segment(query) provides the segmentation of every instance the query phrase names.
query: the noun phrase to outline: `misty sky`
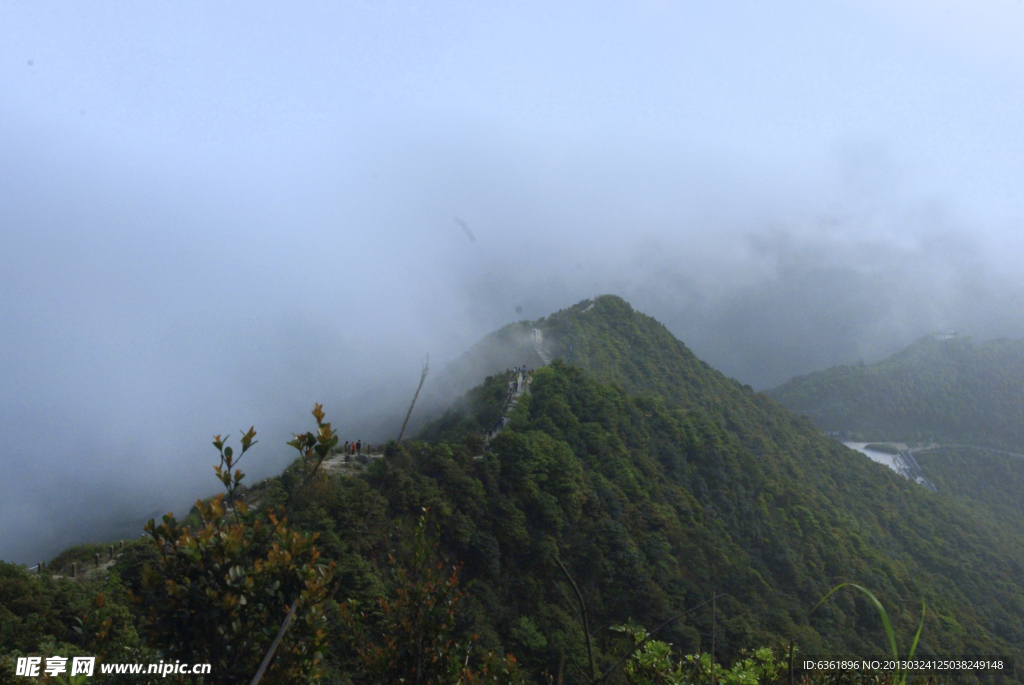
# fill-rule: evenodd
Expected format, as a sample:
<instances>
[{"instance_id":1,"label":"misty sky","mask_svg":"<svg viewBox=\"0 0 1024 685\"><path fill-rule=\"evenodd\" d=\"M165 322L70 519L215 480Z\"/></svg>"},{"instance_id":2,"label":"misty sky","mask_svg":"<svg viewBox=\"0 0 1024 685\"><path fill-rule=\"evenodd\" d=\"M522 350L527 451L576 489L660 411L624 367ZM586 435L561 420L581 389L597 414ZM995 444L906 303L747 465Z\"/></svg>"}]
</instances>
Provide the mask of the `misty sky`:
<instances>
[{"instance_id":1,"label":"misty sky","mask_svg":"<svg viewBox=\"0 0 1024 685\"><path fill-rule=\"evenodd\" d=\"M138 519L214 493L212 434L256 426L261 442L242 462L251 478L271 475L288 462L288 433L311 427L310 407L320 401L344 439L382 440L401 419L427 351L436 370L497 326L546 314L594 294L617 293L660 320L710 364L760 389L827 365L877 360L925 333L952 327L979 339L1024 335L1021 220L1024 215L1024 4L1015 1L684 2L629 3L58 3L6 2L0 9L0 558L28 563L114 528L138 534Z\"/></svg>"}]
</instances>

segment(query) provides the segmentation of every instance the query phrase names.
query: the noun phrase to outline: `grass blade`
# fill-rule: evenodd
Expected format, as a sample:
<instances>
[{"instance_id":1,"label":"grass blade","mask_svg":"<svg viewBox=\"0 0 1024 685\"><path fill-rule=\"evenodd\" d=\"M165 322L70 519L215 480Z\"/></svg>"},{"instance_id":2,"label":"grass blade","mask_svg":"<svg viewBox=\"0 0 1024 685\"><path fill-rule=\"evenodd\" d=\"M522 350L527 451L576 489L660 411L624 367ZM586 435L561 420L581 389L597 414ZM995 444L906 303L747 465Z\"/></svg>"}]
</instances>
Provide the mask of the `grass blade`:
<instances>
[{"instance_id":1,"label":"grass blade","mask_svg":"<svg viewBox=\"0 0 1024 685\"><path fill-rule=\"evenodd\" d=\"M895 635L886 611L875 595L865 588L859 585L852 583L842 583L834 588L822 598L816 606L812 609L811 614L815 610L836 591L847 586L857 589L866 596L879 613L883 623L894 659L899 661L898 650ZM915 637L915 648L917 640Z\"/></svg>"},{"instance_id":2,"label":"grass blade","mask_svg":"<svg viewBox=\"0 0 1024 685\"><path fill-rule=\"evenodd\" d=\"M913 659L922 632L925 619L926 609L925 601L922 599L922 615L920 623L909 651L907 657L908 660ZM901 685L905 684L907 672L904 672L901 681Z\"/></svg>"}]
</instances>

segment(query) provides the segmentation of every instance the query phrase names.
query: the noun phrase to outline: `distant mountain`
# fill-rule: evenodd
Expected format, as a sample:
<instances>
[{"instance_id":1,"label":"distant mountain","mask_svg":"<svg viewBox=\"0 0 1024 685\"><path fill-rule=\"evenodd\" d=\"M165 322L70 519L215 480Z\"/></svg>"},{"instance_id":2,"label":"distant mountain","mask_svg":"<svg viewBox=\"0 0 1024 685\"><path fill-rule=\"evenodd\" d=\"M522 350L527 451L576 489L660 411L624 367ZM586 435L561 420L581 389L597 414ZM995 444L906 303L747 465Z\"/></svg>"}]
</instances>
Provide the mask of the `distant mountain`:
<instances>
[{"instance_id":1,"label":"distant mountain","mask_svg":"<svg viewBox=\"0 0 1024 685\"><path fill-rule=\"evenodd\" d=\"M1024 340L997 340L976 344L970 338L939 334L922 338L892 357L873 365L836 367L793 379L766 393L811 420L822 429L856 439L917 443L914 458L924 474L938 489L943 499L970 509L972 520L981 522L1007 546L1018 545L1024 526L1024 435Z\"/></svg>"},{"instance_id":2,"label":"distant mountain","mask_svg":"<svg viewBox=\"0 0 1024 685\"><path fill-rule=\"evenodd\" d=\"M812 419L816 425L827 431L852 431L867 440L895 440L926 443L935 440L944 442L997 447L1014 451L1024 451L1024 340L997 340L976 344L969 339L942 335L922 338L892 357L874 365L837 367L795 378L766 393L796 412Z\"/></svg>"}]
</instances>

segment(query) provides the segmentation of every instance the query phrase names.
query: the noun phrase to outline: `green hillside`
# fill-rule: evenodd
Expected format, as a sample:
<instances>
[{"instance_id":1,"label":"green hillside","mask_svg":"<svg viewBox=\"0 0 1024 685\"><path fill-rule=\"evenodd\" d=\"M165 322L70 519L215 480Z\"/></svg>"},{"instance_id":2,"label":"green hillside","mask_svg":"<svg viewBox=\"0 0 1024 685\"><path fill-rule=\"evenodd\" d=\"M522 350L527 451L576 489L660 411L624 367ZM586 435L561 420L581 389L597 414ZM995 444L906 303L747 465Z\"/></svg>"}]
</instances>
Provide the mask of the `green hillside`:
<instances>
[{"instance_id":1,"label":"green hillside","mask_svg":"<svg viewBox=\"0 0 1024 685\"><path fill-rule=\"evenodd\" d=\"M897 440L926 443L935 440L950 443L970 444L1024 451L1024 340L997 340L976 344L968 338L937 339L930 335L919 340L898 354L874 365L837 367L795 378L767 393L794 411L809 417L825 431L852 431L867 440Z\"/></svg>"},{"instance_id":2,"label":"green hillside","mask_svg":"<svg viewBox=\"0 0 1024 685\"><path fill-rule=\"evenodd\" d=\"M1000 536L1001 544L1010 547L1017 545L1024 527L1024 459L987 449L959 447L941 447L919 452L914 456L925 475L945 496L955 499L967 507L995 533Z\"/></svg>"},{"instance_id":3,"label":"green hillside","mask_svg":"<svg viewBox=\"0 0 1024 685\"><path fill-rule=\"evenodd\" d=\"M1020 599L1024 553L1019 536L1009 545L960 499L930 493L822 436L814 427L771 400L709 369L655 320L635 312L619 298L607 297L581 304L537 322L567 361L539 373L527 413L507 435L536 432L555 438L584 463L584 477L599 478L603 487L614 487L620 502L661 511L667 501L677 508L670 520L687 532L668 546L673 559L701 560L670 575L672 585L689 578L690 602L715 583L727 583L740 600L735 608L752 634L733 640L780 639L797 634L820 648L868 649L864 641L880 638L869 610L836 622L806 623L805 614L833 583L857 579L900 601L912 613L913 598L925 597L934 611L925 649L956 650L991 639L1020 648L1023 635L1016 627L1024 609ZM631 547L644 556L646 523L630 531ZM611 398L612 416L592 415L597 398ZM997 586L1009 606L983 600ZM492 449L501 457L502 443L497 440ZM559 388L554 398L546 399L551 387ZM621 475L621 483L605 473Z\"/></svg>"},{"instance_id":4,"label":"green hillside","mask_svg":"<svg viewBox=\"0 0 1024 685\"><path fill-rule=\"evenodd\" d=\"M839 593L812 614L813 607L836 583L855 582L872 589L887 606L905 650L926 601L927 611L919 654L1024 654L1024 539L959 494L928 491L823 435L810 421L706 366L661 325L616 297L601 297L520 327L543 331L543 353L559 359L535 372L507 427L485 445L483 431L499 415L507 377L497 372L409 442L393 443L364 469L305 478L303 462L246 492L253 508L284 507L291 526L319 535L315 545L336 566L334 599L327 603L323 642L323 670L328 682L368 682L368 662L352 632L359 622L386 622L411 595L387 590L410 578L431 579L409 523L427 511L444 557L462 565L459 582L467 594L452 612L453 640L476 635L475 652L513 653L533 683L584 682L574 665L588 663L587 641L576 608L574 582L587 606L595 662L602 671L628 649L627 636L610 628L633 620L650 628L720 592L715 617L707 606L669 625L658 635L684 654L709 649L715 620L715 654L726 663L753 647L795 644L805 654L883 655L888 651L879 615L860 595ZM0 592L19 599L14 611L0 612L0 636L16 636L23 652L50 635L58 641L81 641L59 621L89 603L80 592L59 594L60 582L48 576L35 580L0 565ZM125 589L144 596L148 581L140 569L159 555L154 549L135 546L112 566L104 591L121 607ZM144 649L123 610L122 651ZM490 361L501 369L517 363L496 353ZM196 542L185 555L195 570Z\"/></svg>"},{"instance_id":5,"label":"green hillside","mask_svg":"<svg viewBox=\"0 0 1024 685\"><path fill-rule=\"evenodd\" d=\"M1003 547L965 508L928 492L818 434L810 425L794 420L770 401L737 389L737 396L722 398L723 412L682 409L655 397L633 398L614 386L599 384L577 369L559 363L538 373L528 408L492 445L494 456L484 460L494 471L494 490L484 487L476 501L440 483L472 478L481 466L456 467L469 453L434 447L409 464L440 500L417 502L451 509L464 543L451 542L460 558L479 560L470 567L489 597L497 595L508 613L494 621L499 626L525 614L550 631L559 601L556 570L546 558L553 543L582 579L602 622L634 618L648 624L709 596L714 586L729 593L719 644L728 650L796 637L809 651L879 653L883 650L877 618L869 608L852 601L809 621L806 614L834 583L850 580L867 584L895 603L909 626L916 602L925 597L931 610L923 649L928 652L1004 651L1024 639L1020 630L1022 550ZM707 615L675 630L672 639L692 649L708 637ZM493 540L491 555L480 558L479 540ZM984 600L994 590L1002 596L998 603ZM742 427L732 421L742 412L748 419ZM459 516L463 508L487 514Z\"/></svg>"}]
</instances>

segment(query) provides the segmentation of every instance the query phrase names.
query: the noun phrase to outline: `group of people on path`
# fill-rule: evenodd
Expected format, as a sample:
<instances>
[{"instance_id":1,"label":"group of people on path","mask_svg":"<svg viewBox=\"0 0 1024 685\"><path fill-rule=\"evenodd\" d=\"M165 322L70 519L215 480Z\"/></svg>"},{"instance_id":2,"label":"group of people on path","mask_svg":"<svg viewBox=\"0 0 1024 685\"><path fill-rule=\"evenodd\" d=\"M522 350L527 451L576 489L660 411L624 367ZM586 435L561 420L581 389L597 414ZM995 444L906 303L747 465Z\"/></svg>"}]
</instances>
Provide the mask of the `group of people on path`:
<instances>
[{"instance_id":1,"label":"group of people on path","mask_svg":"<svg viewBox=\"0 0 1024 685\"><path fill-rule=\"evenodd\" d=\"M485 429L485 432L488 438L493 435L498 431L505 426L507 422L507 418L503 416L495 420L488 429Z\"/></svg>"},{"instance_id":2,"label":"group of people on path","mask_svg":"<svg viewBox=\"0 0 1024 685\"><path fill-rule=\"evenodd\" d=\"M520 393L520 384L525 385L528 374L532 373L533 369L527 370L526 365L521 366L506 372L513 377L509 385L506 402L510 402L516 394Z\"/></svg>"},{"instance_id":3,"label":"group of people on path","mask_svg":"<svg viewBox=\"0 0 1024 685\"><path fill-rule=\"evenodd\" d=\"M344 460L347 463L351 461L353 457L357 457L358 460L365 463L365 459L362 455L362 450L364 446L361 440L354 442L346 441L343 446ZM370 444L365 444L368 454L370 451Z\"/></svg>"}]
</instances>

